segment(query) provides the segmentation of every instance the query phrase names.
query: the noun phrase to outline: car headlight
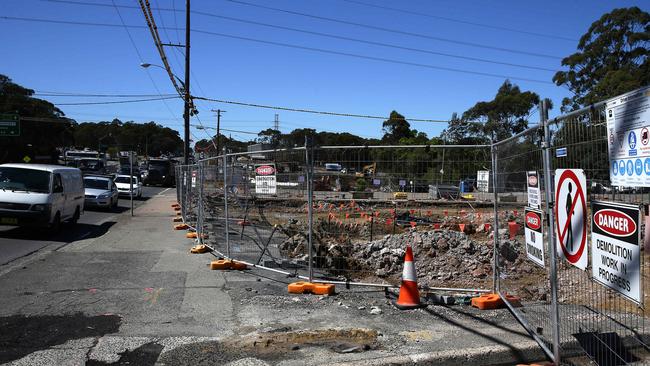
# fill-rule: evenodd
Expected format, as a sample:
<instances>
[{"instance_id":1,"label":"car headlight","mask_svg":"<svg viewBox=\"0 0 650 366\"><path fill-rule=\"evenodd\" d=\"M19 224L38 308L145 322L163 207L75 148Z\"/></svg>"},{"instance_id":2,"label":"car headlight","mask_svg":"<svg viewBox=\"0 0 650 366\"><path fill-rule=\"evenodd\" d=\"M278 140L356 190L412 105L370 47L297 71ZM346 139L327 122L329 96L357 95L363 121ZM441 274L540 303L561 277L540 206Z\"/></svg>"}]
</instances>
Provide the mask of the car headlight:
<instances>
[{"instance_id":1,"label":"car headlight","mask_svg":"<svg viewBox=\"0 0 650 366\"><path fill-rule=\"evenodd\" d=\"M31 206L31 210L34 211L43 212L47 211L50 207L50 204L36 204Z\"/></svg>"},{"instance_id":2,"label":"car headlight","mask_svg":"<svg viewBox=\"0 0 650 366\"><path fill-rule=\"evenodd\" d=\"M161 177L164 179L167 177L164 175Z\"/></svg>"},{"instance_id":3,"label":"car headlight","mask_svg":"<svg viewBox=\"0 0 650 366\"><path fill-rule=\"evenodd\" d=\"M98 194L98 198L100 198L101 199L110 197L111 194L109 193L103 193L99 195Z\"/></svg>"}]
</instances>

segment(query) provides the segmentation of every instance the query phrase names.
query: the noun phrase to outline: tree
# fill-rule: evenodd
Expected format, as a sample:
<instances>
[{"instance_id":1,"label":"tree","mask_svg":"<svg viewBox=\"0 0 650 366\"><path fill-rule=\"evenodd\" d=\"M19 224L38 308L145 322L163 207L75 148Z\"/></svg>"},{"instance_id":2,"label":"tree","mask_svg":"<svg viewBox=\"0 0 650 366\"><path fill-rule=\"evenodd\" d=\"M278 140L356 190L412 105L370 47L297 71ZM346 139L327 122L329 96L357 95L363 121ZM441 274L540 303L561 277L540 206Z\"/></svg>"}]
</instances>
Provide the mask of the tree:
<instances>
[{"instance_id":1,"label":"tree","mask_svg":"<svg viewBox=\"0 0 650 366\"><path fill-rule=\"evenodd\" d=\"M406 138L406 139L415 137L415 135L411 129L410 130L410 125L404 116L393 110L390 114L389 119L383 122L382 128L384 135L382 139L382 143L394 144L398 144L402 138Z\"/></svg>"},{"instance_id":2,"label":"tree","mask_svg":"<svg viewBox=\"0 0 650 366\"><path fill-rule=\"evenodd\" d=\"M649 58L650 50L649 44L650 38L650 15L637 7L615 9L609 13L605 14L598 20L592 23L588 31L580 39L577 47L578 51L562 60L562 65L568 67L569 71L558 71L552 80L559 86L565 85L574 93L573 97L564 99L562 103L562 111L573 110L629 91L650 84L650 62Z\"/></svg>"},{"instance_id":3,"label":"tree","mask_svg":"<svg viewBox=\"0 0 650 366\"><path fill-rule=\"evenodd\" d=\"M259 133L258 132L258 137L257 141L258 143L269 144L276 148L278 144L279 144L281 135L282 135L281 131L270 128L264 130Z\"/></svg>"},{"instance_id":4,"label":"tree","mask_svg":"<svg viewBox=\"0 0 650 366\"><path fill-rule=\"evenodd\" d=\"M497 140L501 140L509 137L526 129L528 125L528 118L532 110L539 102L539 97L536 93L528 91L522 92L519 87L506 80L498 90L494 99L490 101L479 102L463 113L461 124L466 124L466 135L463 137L470 137L479 138L487 142L492 136Z\"/></svg>"},{"instance_id":5,"label":"tree","mask_svg":"<svg viewBox=\"0 0 650 366\"><path fill-rule=\"evenodd\" d=\"M0 113L18 114L20 118L20 136L14 136L0 137L0 163L9 162L22 162L27 155L33 162L56 163L58 156L57 148L72 142L71 127L74 121L64 117L64 113L50 102L45 100L33 97L34 91L13 82L8 76L0 74Z\"/></svg>"}]
</instances>

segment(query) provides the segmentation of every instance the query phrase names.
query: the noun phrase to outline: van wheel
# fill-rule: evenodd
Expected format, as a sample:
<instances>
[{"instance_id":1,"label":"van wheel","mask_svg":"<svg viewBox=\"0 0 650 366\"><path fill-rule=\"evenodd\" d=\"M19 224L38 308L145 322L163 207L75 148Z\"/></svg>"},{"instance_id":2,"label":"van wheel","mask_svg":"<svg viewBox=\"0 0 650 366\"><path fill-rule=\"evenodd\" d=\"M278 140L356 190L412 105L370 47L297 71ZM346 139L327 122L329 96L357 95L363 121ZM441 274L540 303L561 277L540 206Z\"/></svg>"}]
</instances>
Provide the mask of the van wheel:
<instances>
[{"instance_id":1,"label":"van wheel","mask_svg":"<svg viewBox=\"0 0 650 366\"><path fill-rule=\"evenodd\" d=\"M57 212L51 224L50 225L49 229L51 233L58 233L60 230L61 221L59 212Z\"/></svg>"},{"instance_id":2,"label":"van wheel","mask_svg":"<svg viewBox=\"0 0 650 366\"><path fill-rule=\"evenodd\" d=\"M77 224L78 221L80 217L80 210L78 206L77 207L73 216L69 221L69 223L73 225Z\"/></svg>"}]
</instances>

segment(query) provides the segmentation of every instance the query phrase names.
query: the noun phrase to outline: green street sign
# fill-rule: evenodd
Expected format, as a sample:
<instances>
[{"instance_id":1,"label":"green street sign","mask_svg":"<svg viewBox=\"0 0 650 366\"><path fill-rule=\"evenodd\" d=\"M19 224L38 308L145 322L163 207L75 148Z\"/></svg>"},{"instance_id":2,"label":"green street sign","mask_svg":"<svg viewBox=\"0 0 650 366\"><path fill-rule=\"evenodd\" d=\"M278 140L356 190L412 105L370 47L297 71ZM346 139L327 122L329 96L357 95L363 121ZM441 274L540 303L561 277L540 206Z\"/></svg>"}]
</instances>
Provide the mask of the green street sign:
<instances>
[{"instance_id":1,"label":"green street sign","mask_svg":"<svg viewBox=\"0 0 650 366\"><path fill-rule=\"evenodd\" d=\"M20 117L16 114L0 114L0 137L6 136L11 137L15 137L20 135Z\"/></svg>"}]
</instances>

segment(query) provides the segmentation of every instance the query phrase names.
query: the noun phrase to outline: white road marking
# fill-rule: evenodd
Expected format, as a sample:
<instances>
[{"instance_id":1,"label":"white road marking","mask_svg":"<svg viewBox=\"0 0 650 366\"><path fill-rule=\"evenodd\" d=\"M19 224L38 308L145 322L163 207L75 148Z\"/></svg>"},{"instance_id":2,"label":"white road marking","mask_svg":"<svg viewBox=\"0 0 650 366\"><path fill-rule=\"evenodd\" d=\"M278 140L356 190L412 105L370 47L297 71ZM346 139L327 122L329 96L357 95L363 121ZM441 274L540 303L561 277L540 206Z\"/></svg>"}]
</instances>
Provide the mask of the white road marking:
<instances>
[{"instance_id":1,"label":"white road marking","mask_svg":"<svg viewBox=\"0 0 650 366\"><path fill-rule=\"evenodd\" d=\"M170 190L172 188L167 188L157 194L157 196L161 196L166 192Z\"/></svg>"}]
</instances>

